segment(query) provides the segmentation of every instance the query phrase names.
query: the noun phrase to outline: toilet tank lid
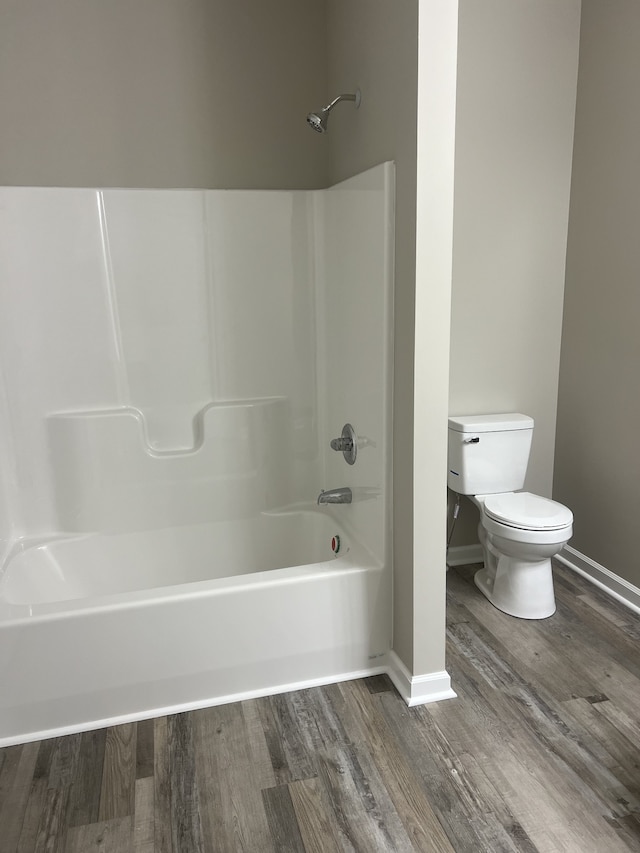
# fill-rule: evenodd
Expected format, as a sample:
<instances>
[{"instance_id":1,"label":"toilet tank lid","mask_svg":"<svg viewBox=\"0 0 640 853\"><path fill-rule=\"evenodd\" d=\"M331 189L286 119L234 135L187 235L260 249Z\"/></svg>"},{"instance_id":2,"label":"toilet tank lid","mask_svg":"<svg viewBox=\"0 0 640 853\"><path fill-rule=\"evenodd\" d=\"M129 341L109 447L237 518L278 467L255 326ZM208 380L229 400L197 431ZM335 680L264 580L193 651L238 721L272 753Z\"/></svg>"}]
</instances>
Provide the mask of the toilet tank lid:
<instances>
[{"instance_id":1,"label":"toilet tank lid","mask_svg":"<svg viewBox=\"0 0 640 853\"><path fill-rule=\"evenodd\" d=\"M468 416L451 416L448 420L449 429L459 432L484 433L517 430L533 429L534 422L531 417L518 413L506 413L504 414L474 415Z\"/></svg>"}]
</instances>

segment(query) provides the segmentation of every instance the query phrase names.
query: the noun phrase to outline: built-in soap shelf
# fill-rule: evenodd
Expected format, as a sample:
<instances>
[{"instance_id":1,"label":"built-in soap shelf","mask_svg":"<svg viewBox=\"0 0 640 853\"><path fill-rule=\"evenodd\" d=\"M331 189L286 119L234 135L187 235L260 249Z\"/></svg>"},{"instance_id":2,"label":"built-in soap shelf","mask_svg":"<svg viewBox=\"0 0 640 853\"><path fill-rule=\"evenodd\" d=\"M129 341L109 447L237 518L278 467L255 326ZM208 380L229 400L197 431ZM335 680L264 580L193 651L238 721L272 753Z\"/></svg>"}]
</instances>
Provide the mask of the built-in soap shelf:
<instances>
[{"instance_id":1,"label":"built-in soap shelf","mask_svg":"<svg viewBox=\"0 0 640 853\"><path fill-rule=\"evenodd\" d=\"M140 440L149 454L155 456L180 455L197 452L204 443L206 431L205 424L208 412L212 410L241 407L270 406L277 404L286 404L286 398L279 397L216 401L208 403L198 410L190 419L190 430L192 438L188 443L180 442L178 446L159 446L158 441L151 441L148 423L149 416L157 418L162 415L155 410L147 414L143 409L132 406L123 406L111 408L86 410L74 410L50 413L47 417L48 420L58 419L75 421L84 419L109 421L120 418L132 419L137 423ZM183 415L182 420L187 422L188 416ZM170 407L165 407L165 412Z\"/></svg>"},{"instance_id":2,"label":"built-in soap shelf","mask_svg":"<svg viewBox=\"0 0 640 853\"><path fill-rule=\"evenodd\" d=\"M134 407L50 413L46 419L52 480L60 530L74 532L138 530L245 517L287 502L289 458L287 451L291 422L288 399L284 398L261 398L249 400L216 402L205 405L193 418L193 445L188 448L158 450L150 447L143 411Z\"/></svg>"}]
</instances>

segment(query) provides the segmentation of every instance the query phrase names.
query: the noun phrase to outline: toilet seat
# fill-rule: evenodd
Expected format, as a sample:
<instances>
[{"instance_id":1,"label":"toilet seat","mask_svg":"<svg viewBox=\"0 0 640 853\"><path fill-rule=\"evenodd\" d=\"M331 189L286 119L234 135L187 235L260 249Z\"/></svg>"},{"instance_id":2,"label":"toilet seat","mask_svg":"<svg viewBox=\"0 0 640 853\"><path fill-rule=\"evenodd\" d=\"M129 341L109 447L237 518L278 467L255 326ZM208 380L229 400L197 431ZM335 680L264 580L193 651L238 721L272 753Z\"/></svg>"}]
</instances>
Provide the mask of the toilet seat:
<instances>
[{"instance_id":1,"label":"toilet seat","mask_svg":"<svg viewBox=\"0 0 640 853\"><path fill-rule=\"evenodd\" d=\"M490 519L499 524L525 531L559 531L571 526L573 521L573 514L568 508L559 503L543 497L526 492L514 492L488 495L483 502L484 514Z\"/></svg>"}]
</instances>

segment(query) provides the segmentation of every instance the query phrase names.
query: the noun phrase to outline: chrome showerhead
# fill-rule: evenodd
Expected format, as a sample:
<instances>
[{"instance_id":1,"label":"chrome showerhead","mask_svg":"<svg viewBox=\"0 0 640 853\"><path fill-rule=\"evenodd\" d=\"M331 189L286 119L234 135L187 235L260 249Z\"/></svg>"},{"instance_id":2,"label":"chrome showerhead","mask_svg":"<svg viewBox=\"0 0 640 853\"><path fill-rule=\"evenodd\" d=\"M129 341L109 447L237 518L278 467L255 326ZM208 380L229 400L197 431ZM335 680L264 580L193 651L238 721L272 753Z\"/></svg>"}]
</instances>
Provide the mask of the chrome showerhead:
<instances>
[{"instance_id":1,"label":"chrome showerhead","mask_svg":"<svg viewBox=\"0 0 640 853\"><path fill-rule=\"evenodd\" d=\"M309 113L307 116L307 122L316 132L325 133L327 129L327 123L329 112L327 109L323 109L316 113Z\"/></svg>"},{"instance_id":2,"label":"chrome showerhead","mask_svg":"<svg viewBox=\"0 0 640 853\"><path fill-rule=\"evenodd\" d=\"M327 132L327 126L329 114L336 104L342 101L354 101L356 108L359 108L361 101L361 93L358 88L354 94L344 94L340 95L327 105L317 112L312 112L307 115L307 122L316 132L323 133Z\"/></svg>"}]
</instances>

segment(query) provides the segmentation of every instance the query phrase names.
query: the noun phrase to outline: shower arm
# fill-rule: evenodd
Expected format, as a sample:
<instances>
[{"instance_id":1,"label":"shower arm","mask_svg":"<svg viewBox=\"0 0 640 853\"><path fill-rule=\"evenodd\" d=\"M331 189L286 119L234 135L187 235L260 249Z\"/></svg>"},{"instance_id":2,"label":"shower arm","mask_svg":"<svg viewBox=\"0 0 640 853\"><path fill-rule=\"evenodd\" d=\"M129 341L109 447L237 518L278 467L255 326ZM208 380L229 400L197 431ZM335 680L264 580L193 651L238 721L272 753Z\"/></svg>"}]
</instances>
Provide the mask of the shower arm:
<instances>
[{"instance_id":1,"label":"shower arm","mask_svg":"<svg viewBox=\"0 0 640 853\"><path fill-rule=\"evenodd\" d=\"M322 109L327 112L332 110L335 105L341 101L354 101L357 109L359 107L361 98L361 94L359 88L355 94L341 94L338 96L331 102Z\"/></svg>"}]
</instances>

